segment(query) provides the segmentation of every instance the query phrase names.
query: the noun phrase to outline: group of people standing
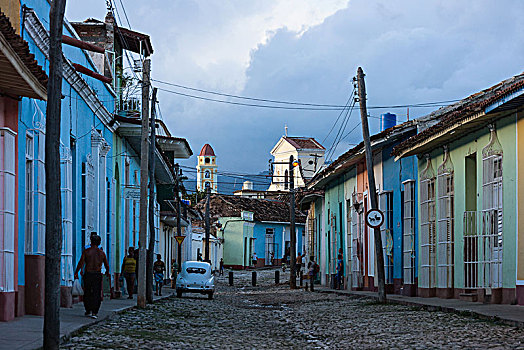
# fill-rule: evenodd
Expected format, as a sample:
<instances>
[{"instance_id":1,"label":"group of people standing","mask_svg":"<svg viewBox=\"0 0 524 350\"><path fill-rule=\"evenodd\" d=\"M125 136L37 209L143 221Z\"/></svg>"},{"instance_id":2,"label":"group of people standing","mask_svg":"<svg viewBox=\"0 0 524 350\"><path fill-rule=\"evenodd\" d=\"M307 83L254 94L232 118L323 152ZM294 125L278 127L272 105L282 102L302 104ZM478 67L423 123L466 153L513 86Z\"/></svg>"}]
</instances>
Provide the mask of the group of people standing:
<instances>
[{"instance_id":1,"label":"group of people standing","mask_svg":"<svg viewBox=\"0 0 524 350\"><path fill-rule=\"evenodd\" d=\"M126 282L126 287L128 295L128 299L133 299L133 296L136 284L135 282L138 282L138 270L137 270L139 258L138 250L133 247L128 247L128 255L123 260L121 267L121 276ZM166 270L165 264L162 260L161 255L157 254L157 259L154 263L152 268L153 268L155 287L155 295L162 296L161 291L164 284L164 274Z\"/></svg>"},{"instance_id":2,"label":"group of people standing","mask_svg":"<svg viewBox=\"0 0 524 350\"><path fill-rule=\"evenodd\" d=\"M83 282L83 299L85 310L85 315L96 319L101 305L102 297L102 287L103 283L102 266L105 266L105 273L109 278L109 266L106 254L101 246L101 237L96 233L92 233L90 237L90 244L85 246L74 273L75 280L79 279L79 272L81 273ZM121 267L121 279L126 281L126 288L128 295L128 299L133 299L133 296L138 276L137 271L139 258L138 249L129 246L128 253L124 258ZM155 295L162 295L161 291L164 284L165 263L161 260L161 255L157 253L157 258L152 267L154 275L155 289Z\"/></svg>"}]
</instances>

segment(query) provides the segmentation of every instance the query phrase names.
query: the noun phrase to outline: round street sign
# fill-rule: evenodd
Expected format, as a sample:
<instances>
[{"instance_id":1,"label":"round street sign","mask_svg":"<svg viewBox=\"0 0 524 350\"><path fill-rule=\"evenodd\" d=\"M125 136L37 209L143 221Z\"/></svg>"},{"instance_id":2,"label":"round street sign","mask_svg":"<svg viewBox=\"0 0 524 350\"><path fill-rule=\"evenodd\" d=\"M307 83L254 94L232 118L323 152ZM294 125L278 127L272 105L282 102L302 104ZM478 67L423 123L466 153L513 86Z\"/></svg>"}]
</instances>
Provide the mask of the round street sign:
<instances>
[{"instance_id":1,"label":"round street sign","mask_svg":"<svg viewBox=\"0 0 524 350\"><path fill-rule=\"evenodd\" d=\"M384 215L380 210L376 209L372 209L367 211L365 217L367 225L372 228L379 228L384 222Z\"/></svg>"}]
</instances>

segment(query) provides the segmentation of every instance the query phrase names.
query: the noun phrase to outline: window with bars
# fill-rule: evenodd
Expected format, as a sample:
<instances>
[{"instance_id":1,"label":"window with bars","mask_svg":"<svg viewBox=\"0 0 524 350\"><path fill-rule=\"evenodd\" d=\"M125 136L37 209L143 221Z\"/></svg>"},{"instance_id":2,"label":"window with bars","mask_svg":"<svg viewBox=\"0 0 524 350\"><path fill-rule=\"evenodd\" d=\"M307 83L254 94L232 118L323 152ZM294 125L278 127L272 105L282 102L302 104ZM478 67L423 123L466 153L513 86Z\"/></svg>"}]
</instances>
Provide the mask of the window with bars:
<instances>
[{"instance_id":1,"label":"window with bars","mask_svg":"<svg viewBox=\"0 0 524 350\"><path fill-rule=\"evenodd\" d=\"M495 129L491 127L489 144L482 150L482 165L483 169L482 186L482 212L468 211L464 212L464 250L465 288L484 288L489 289L502 287L503 236L503 153Z\"/></svg>"},{"instance_id":2,"label":"window with bars","mask_svg":"<svg viewBox=\"0 0 524 350\"><path fill-rule=\"evenodd\" d=\"M483 254L483 263L481 267L481 277L484 283L483 286L487 288L502 288L502 282L503 241L503 194L502 151L494 130L492 130L491 152L483 151L483 203L482 218L481 254ZM494 147L496 141L498 147Z\"/></svg>"},{"instance_id":3,"label":"window with bars","mask_svg":"<svg viewBox=\"0 0 524 350\"><path fill-rule=\"evenodd\" d=\"M415 180L408 180L403 182L403 216L402 220L403 224L403 276L404 284L415 284L415 278L416 255L415 242Z\"/></svg>"},{"instance_id":4,"label":"window with bars","mask_svg":"<svg viewBox=\"0 0 524 350\"><path fill-rule=\"evenodd\" d=\"M26 137L25 178L25 249L25 254L33 254L33 243L34 235L33 237L34 227L34 156L34 138L32 134L28 133L27 132Z\"/></svg>"},{"instance_id":5,"label":"window with bars","mask_svg":"<svg viewBox=\"0 0 524 350\"><path fill-rule=\"evenodd\" d=\"M315 214L313 208L308 211L307 225L308 241L309 245L308 249L309 251L309 255L314 257L315 261L316 261L316 231Z\"/></svg>"},{"instance_id":6,"label":"window with bars","mask_svg":"<svg viewBox=\"0 0 524 350\"><path fill-rule=\"evenodd\" d=\"M447 149L444 155L444 161L439 167L437 179L438 191L438 230L437 234L438 238L437 248L438 260L437 271L438 269L438 277L437 286L440 288L454 288L454 179L453 166Z\"/></svg>"},{"instance_id":7,"label":"window with bars","mask_svg":"<svg viewBox=\"0 0 524 350\"><path fill-rule=\"evenodd\" d=\"M428 158L426 167L421 176L420 187L420 217L421 223L420 242L421 252L420 250L421 269L419 279L419 286L423 288L434 288L436 280L435 276L436 254L436 226L435 219L436 215L435 210L435 178L430 159Z\"/></svg>"},{"instance_id":8,"label":"window with bars","mask_svg":"<svg viewBox=\"0 0 524 350\"><path fill-rule=\"evenodd\" d=\"M0 292L13 292L15 289L15 243L14 239L15 227L15 204L16 172L15 166L16 152L16 133L8 128L4 127L0 129L0 192L2 195L0 198L0 221L2 224L0 227Z\"/></svg>"},{"instance_id":9,"label":"window with bars","mask_svg":"<svg viewBox=\"0 0 524 350\"><path fill-rule=\"evenodd\" d=\"M35 134L35 140L37 147L37 153L36 160L34 163L36 175L36 188L34 197L36 201L37 215L35 219L36 237L36 247L33 247L33 253L42 255L45 254L45 240L46 218L45 220L46 209L45 170L45 132L39 129Z\"/></svg>"},{"instance_id":10,"label":"window with bars","mask_svg":"<svg viewBox=\"0 0 524 350\"><path fill-rule=\"evenodd\" d=\"M61 284L67 286L71 286L73 281L73 215L72 211L73 205L72 174L72 158L70 149L61 145L60 150L61 184L62 219L62 244L61 267Z\"/></svg>"},{"instance_id":11,"label":"window with bars","mask_svg":"<svg viewBox=\"0 0 524 350\"><path fill-rule=\"evenodd\" d=\"M87 161L82 163L82 242L83 246L90 244L90 234L94 231L95 215L93 195L95 190L95 177L94 168L91 155L87 155Z\"/></svg>"},{"instance_id":12,"label":"window with bars","mask_svg":"<svg viewBox=\"0 0 524 350\"><path fill-rule=\"evenodd\" d=\"M380 228L381 232L384 262L385 272L385 279L386 283L393 284L393 251L394 247L393 242L393 191L384 191L379 194L379 208L384 214L384 222Z\"/></svg>"},{"instance_id":13,"label":"window with bars","mask_svg":"<svg viewBox=\"0 0 524 350\"><path fill-rule=\"evenodd\" d=\"M361 288L363 285L363 253L364 221L362 194L353 193L352 203L353 202L351 213L352 213L351 246L351 259L352 263L351 266L352 276L351 280L353 288Z\"/></svg>"}]
</instances>

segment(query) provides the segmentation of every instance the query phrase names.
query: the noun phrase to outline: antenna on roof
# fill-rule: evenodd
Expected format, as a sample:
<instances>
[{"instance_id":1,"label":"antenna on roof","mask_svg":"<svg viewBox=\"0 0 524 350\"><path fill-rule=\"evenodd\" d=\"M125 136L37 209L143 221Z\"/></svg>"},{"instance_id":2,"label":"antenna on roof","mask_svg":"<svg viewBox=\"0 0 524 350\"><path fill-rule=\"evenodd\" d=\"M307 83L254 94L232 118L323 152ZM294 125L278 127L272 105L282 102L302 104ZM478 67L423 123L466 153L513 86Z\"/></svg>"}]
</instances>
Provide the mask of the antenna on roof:
<instances>
[{"instance_id":1,"label":"antenna on roof","mask_svg":"<svg viewBox=\"0 0 524 350\"><path fill-rule=\"evenodd\" d=\"M285 125L285 135L287 138L288 134L288 127L286 123Z\"/></svg>"}]
</instances>

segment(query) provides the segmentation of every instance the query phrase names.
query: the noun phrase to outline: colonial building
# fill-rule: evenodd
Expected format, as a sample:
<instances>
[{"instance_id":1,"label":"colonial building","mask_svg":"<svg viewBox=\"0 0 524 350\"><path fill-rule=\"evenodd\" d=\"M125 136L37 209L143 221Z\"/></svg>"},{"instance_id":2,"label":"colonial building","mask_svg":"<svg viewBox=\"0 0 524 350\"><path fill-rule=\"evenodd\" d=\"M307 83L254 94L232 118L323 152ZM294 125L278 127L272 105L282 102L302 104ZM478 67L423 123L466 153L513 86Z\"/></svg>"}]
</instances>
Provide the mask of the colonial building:
<instances>
[{"instance_id":1,"label":"colonial building","mask_svg":"<svg viewBox=\"0 0 524 350\"><path fill-rule=\"evenodd\" d=\"M344 264L345 288L357 290L375 290L377 285L375 259L375 241L373 231L364 223L364 216L371 203L363 142L349 150L320 172L309 182L308 189L317 191L302 199L302 205L309 203L308 228L308 252L321 266L321 281L325 284L333 284L338 255L342 255ZM386 283L388 292L401 293L407 295L414 295L416 291L417 276L416 221L416 197L417 163L414 156L396 163L391 155L392 147L416 133L416 124L411 121L386 129L371 137L374 171L379 207L385 215L385 221L381 227Z\"/></svg>"},{"instance_id":2,"label":"colonial building","mask_svg":"<svg viewBox=\"0 0 524 350\"><path fill-rule=\"evenodd\" d=\"M205 191L206 187L206 184L209 184L212 193L217 193L218 191L217 164L216 160L216 156L213 149L209 144L205 144L202 148L200 153L198 157L197 172L197 191Z\"/></svg>"},{"instance_id":3,"label":"colonial building","mask_svg":"<svg viewBox=\"0 0 524 350\"><path fill-rule=\"evenodd\" d=\"M293 169L294 188L304 187L307 181L312 178L315 173L323 166L325 149L322 145L313 138L305 137L290 137L286 135L280 139L270 152L274 159L273 163L273 179L268 191L289 191L289 165L290 159L298 161L299 165Z\"/></svg>"},{"instance_id":4,"label":"colonial building","mask_svg":"<svg viewBox=\"0 0 524 350\"><path fill-rule=\"evenodd\" d=\"M399 160L418 154L419 231L418 248L420 253L418 295L460 298L495 303L515 303L524 304L524 208L523 164L524 150L522 139L524 132L524 74L519 74L431 114L440 116L441 121L419 133L396 147L392 152Z\"/></svg>"}]
</instances>

